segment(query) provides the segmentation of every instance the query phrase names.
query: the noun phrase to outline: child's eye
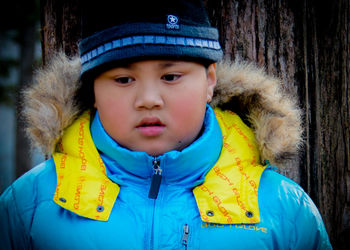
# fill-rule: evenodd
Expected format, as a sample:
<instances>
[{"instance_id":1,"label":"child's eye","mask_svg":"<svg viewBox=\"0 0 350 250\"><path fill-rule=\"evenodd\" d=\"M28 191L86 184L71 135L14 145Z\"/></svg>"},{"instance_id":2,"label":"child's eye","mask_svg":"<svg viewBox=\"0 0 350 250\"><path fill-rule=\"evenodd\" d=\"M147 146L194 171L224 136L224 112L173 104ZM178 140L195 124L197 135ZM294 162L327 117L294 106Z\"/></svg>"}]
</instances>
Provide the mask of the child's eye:
<instances>
[{"instance_id":1,"label":"child's eye","mask_svg":"<svg viewBox=\"0 0 350 250\"><path fill-rule=\"evenodd\" d=\"M181 76L180 74L167 74L163 76L162 75L161 79L167 81L171 82L174 81L178 80Z\"/></svg>"},{"instance_id":2,"label":"child's eye","mask_svg":"<svg viewBox=\"0 0 350 250\"><path fill-rule=\"evenodd\" d=\"M133 81L134 79L130 77L119 77L114 79L115 81L116 82L122 84L127 84Z\"/></svg>"}]
</instances>

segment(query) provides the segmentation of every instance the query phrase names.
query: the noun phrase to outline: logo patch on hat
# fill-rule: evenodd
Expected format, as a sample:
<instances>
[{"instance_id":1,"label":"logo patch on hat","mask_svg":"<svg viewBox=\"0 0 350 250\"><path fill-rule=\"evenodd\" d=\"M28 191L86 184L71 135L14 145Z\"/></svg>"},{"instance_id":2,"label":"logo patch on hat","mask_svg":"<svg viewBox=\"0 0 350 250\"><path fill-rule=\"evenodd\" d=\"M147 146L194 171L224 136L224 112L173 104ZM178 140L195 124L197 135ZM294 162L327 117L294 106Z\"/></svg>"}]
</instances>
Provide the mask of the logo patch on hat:
<instances>
[{"instance_id":1,"label":"logo patch on hat","mask_svg":"<svg viewBox=\"0 0 350 250\"><path fill-rule=\"evenodd\" d=\"M169 15L167 16L167 20L168 24L167 22L166 27L168 29L176 30L179 30L180 28L178 24L179 19L178 18L177 16L173 15Z\"/></svg>"}]
</instances>

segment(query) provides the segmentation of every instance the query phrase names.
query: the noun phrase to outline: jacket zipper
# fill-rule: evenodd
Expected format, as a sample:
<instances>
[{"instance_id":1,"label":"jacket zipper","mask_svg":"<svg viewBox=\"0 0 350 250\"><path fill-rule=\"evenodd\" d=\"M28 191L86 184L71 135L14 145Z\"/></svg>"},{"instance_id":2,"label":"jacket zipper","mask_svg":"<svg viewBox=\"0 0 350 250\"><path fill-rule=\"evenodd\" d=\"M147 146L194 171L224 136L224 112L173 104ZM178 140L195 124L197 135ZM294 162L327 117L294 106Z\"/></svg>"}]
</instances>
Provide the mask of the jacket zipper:
<instances>
[{"instance_id":1,"label":"jacket zipper","mask_svg":"<svg viewBox=\"0 0 350 250\"><path fill-rule=\"evenodd\" d=\"M187 248L188 243L189 231L189 227L186 223L183 227L183 232L182 243L185 247L186 250Z\"/></svg>"},{"instance_id":2,"label":"jacket zipper","mask_svg":"<svg viewBox=\"0 0 350 250\"><path fill-rule=\"evenodd\" d=\"M160 160L155 157L154 156L153 163L153 172L154 170L152 177L151 184L149 192L148 197L152 199L157 199L161 182L162 176L162 170L160 167Z\"/></svg>"},{"instance_id":3,"label":"jacket zipper","mask_svg":"<svg viewBox=\"0 0 350 250\"><path fill-rule=\"evenodd\" d=\"M149 249L151 250L154 249L154 228L155 222L154 224L155 214L155 204L156 200L151 201L153 202L152 220L151 224L151 228L150 243Z\"/></svg>"},{"instance_id":4,"label":"jacket zipper","mask_svg":"<svg viewBox=\"0 0 350 250\"><path fill-rule=\"evenodd\" d=\"M151 183L148 196L151 199L153 199L153 213L152 217L151 234L150 245L150 249L154 249L154 234L155 214L156 200L158 195L162 177L162 170L160 167L160 160L155 157L154 156L152 164L153 172Z\"/></svg>"}]
</instances>

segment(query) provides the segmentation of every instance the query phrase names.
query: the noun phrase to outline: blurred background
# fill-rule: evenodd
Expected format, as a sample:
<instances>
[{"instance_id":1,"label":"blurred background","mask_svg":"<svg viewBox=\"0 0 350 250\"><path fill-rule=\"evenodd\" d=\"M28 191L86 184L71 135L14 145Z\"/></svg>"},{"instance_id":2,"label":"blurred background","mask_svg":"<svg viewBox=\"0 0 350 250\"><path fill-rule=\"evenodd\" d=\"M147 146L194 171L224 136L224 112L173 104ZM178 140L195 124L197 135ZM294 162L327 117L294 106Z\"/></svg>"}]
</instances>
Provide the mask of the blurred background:
<instances>
[{"instance_id":1,"label":"blurred background","mask_svg":"<svg viewBox=\"0 0 350 250\"><path fill-rule=\"evenodd\" d=\"M0 193L16 179L20 175L43 160L45 158L38 152L32 151L27 141L23 136L23 132L19 129L21 122L16 122L21 108L18 90L30 82L33 70L41 65L40 25L40 13L39 0L20 1L2 1L0 11ZM16 151L21 153L16 155Z\"/></svg>"}]
</instances>

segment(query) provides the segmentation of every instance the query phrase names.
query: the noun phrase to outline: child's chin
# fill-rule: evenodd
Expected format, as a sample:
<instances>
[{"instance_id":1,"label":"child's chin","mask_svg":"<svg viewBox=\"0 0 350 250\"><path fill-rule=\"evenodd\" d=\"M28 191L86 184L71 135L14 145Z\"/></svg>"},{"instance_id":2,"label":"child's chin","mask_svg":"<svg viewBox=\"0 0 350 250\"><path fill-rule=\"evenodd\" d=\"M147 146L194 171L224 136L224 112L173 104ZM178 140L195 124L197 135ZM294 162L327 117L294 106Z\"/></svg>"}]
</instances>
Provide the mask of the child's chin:
<instances>
[{"instance_id":1,"label":"child's chin","mask_svg":"<svg viewBox=\"0 0 350 250\"><path fill-rule=\"evenodd\" d=\"M162 155L167 152L169 151L144 151L149 155L155 157Z\"/></svg>"},{"instance_id":2,"label":"child's chin","mask_svg":"<svg viewBox=\"0 0 350 250\"><path fill-rule=\"evenodd\" d=\"M145 152L151 156L156 157L162 155L167 152L171 151L173 149L169 149L159 148L160 149L154 148L153 149L147 148L149 149L140 150Z\"/></svg>"},{"instance_id":3,"label":"child's chin","mask_svg":"<svg viewBox=\"0 0 350 250\"><path fill-rule=\"evenodd\" d=\"M158 141L158 142L153 141L148 141L148 144L146 145L137 145L140 147L136 148L133 148L133 150L146 152L149 155L155 157L159 156L171 151L180 151L186 147L188 145L183 144L182 142L178 144L174 145L174 144L162 142Z\"/></svg>"}]
</instances>

